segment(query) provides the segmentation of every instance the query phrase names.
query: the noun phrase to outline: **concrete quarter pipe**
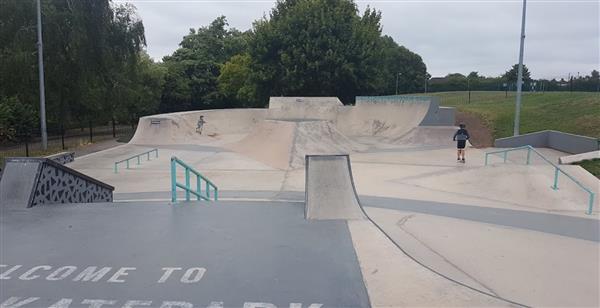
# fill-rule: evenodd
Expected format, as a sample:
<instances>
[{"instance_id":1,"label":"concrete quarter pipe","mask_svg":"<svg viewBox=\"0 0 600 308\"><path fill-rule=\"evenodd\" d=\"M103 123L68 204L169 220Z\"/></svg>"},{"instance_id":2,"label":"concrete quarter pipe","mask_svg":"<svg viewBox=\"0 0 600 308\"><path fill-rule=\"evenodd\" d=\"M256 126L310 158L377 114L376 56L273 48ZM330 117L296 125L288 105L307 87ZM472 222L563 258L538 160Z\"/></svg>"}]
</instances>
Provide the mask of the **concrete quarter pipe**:
<instances>
[{"instance_id":1,"label":"concrete quarter pipe","mask_svg":"<svg viewBox=\"0 0 600 308\"><path fill-rule=\"evenodd\" d=\"M365 217L360 207L354 184L348 155L306 155L306 167L305 212L306 219L324 220L331 219L364 219Z\"/></svg>"}]
</instances>

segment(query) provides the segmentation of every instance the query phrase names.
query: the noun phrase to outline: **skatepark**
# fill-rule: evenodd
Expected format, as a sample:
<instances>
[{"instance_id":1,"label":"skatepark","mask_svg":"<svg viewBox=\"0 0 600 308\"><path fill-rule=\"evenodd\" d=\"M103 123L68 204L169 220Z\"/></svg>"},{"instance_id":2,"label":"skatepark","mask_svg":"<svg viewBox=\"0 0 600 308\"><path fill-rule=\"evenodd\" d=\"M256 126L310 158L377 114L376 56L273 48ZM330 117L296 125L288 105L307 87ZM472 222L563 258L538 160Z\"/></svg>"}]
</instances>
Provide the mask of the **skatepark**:
<instances>
[{"instance_id":1,"label":"skatepark","mask_svg":"<svg viewBox=\"0 0 600 308\"><path fill-rule=\"evenodd\" d=\"M27 195L39 166L52 162L17 160L7 165L1 184L0 230L2 242L0 273L0 303L5 307L278 307L533 306L569 306L596 307L600 305L600 221L598 217L600 181L577 165L561 165L558 177L558 160L571 154L545 147L467 149L466 163L456 162L454 109L442 107L432 97L386 96L357 98L355 106L345 106L335 97L271 97L268 108L208 110L155 115L140 118L135 134L129 143L74 159L65 166L112 191L111 202L36 204L43 192ZM201 114L206 122L200 135L196 125Z\"/></svg>"}]
</instances>

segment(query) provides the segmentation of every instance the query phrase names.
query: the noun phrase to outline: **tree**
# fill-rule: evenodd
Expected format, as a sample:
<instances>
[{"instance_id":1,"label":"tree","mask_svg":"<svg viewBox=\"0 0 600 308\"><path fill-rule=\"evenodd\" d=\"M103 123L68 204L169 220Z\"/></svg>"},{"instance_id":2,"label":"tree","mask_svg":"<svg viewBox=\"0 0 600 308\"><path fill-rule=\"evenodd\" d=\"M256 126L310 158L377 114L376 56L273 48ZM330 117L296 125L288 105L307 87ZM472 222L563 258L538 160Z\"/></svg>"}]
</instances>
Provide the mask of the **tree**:
<instances>
[{"instance_id":1,"label":"tree","mask_svg":"<svg viewBox=\"0 0 600 308\"><path fill-rule=\"evenodd\" d=\"M0 117L3 118L3 124L0 124L0 133L4 139L16 142L24 142L26 146L26 156L29 156L29 143L34 131L37 126L37 112L25 104L24 104L16 97L12 97L8 98L0 99Z\"/></svg>"},{"instance_id":2,"label":"tree","mask_svg":"<svg viewBox=\"0 0 600 308\"><path fill-rule=\"evenodd\" d=\"M131 76L131 88L123 89L123 91L127 91L125 95L126 99L119 106L117 119L123 123L129 123L132 127L136 124L139 117L156 113L158 110L161 95L164 84L164 77L166 73L166 68L164 64L155 62L143 51L137 58L136 69Z\"/></svg>"},{"instance_id":3,"label":"tree","mask_svg":"<svg viewBox=\"0 0 600 308\"><path fill-rule=\"evenodd\" d=\"M514 64L511 69L507 71L506 72L502 77L505 80L510 83L516 83L518 75L518 64ZM531 78L530 73L526 65L523 65L523 82L526 83L530 82Z\"/></svg>"},{"instance_id":4,"label":"tree","mask_svg":"<svg viewBox=\"0 0 600 308\"><path fill-rule=\"evenodd\" d=\"M263 18L255 23L249 47L249 53L252 59L252 80L256 83L258 100L264 102L271 96L293 96L297 95L314 96L330 95L340 97L344 103L351 103L356 95L374 91L381 82L377 80L377 59L381 28L380 22L381 14L375 10L367 9L362 16L358 16L358 10L354 1L338 0L289 0L278 2L270 14L270 19Z\"/></svg>"},{"instance_id":5,"label":"tree","mask_svg":"<svg viewBox=\"0 0 600 308\"><path fill-rule=\"evenodd\" d=\"M260 107L256 99L256 89L250 78L251 76L251 58L247 53L234 56L222 66L220 74L218 78L219 90L222 96L229 100L233 101L232 105L243 107Z\"/></svg>"},{"instance_id":6,"label":"tree","mask_svg":"<svg viewBox=\"0 0 600 308\"><path fill-rule=\"evenodd\" d=\"M397 44L390 36L383 36L380 40L378 50L378 54L375 58L377 60L375 64L376 70L370 78L378 78L377 82L381 82L381 84L375 87L371 93L364 93L375 95L390 94L394 94L396 89L396 76L398 79L398 89L399 93L413 93L423 91L427 77L426 67L420 56L412 52L406 48Z\"/></svg>"},{"instance_id":7,"label":"tree","mask_svg":"<svg viewBox=\"0 0 600 308\"><path fill-rule=\"evenodd\" d=\"M160 111L167 112L198 109L220 108L229 107L223 96L219 92L217 79L220 74L221 66L234 55L244 52L247 45L247 35L235 29L229 29L225 16L216 18L208 27L203 27L196 30L190 28L190 33L183 38L179 48L170 56L166 56L163 60L167 68L164 87L161 98Z\"/></svg>"},{"instance_id":8,"label":"tree","mask_svg":"<svg viewBox=\"0 0 600 308\"><path fill-rule=\"evenodd\" d=\"M137 59L145 43L143 24L136 14L134 6L127 4L119 5L107 0L43 0L41 9L43 30L46 91L46 107L49 131L58 130L63 131L64 126L83 125L112 119L121 106L135 96L130 89L138 89L143 87L134 83L140 80L132 77L140 63ZM34 0L0 0L0 88L0 100L14 97L30 108L36 108L39 97L37 68L36 31L36 6Z\"/></svg>"}]
</instances>

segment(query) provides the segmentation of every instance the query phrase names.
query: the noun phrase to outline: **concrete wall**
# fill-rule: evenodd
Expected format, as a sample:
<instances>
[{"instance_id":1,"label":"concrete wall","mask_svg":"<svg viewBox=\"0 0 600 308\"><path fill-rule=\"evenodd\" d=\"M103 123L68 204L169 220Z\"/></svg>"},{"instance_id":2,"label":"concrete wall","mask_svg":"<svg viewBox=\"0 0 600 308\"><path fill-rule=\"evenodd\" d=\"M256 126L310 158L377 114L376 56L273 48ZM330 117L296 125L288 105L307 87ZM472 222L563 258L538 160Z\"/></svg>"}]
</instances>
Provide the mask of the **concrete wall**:
<instances>
[{"instance_id":1,"label":"concrete wall","mask_svg":"<svg viewBox=\"0 0 600 308\"><path fill-rule=\"evenodd\" d=\"M74 152L61 152L56 154L44 157L63 165L74 161Z\"/></svg>"},{"instance_id":2,"label":"concrete wall","mask_svg":"<svg viewBox=\"0 0 600 308\"><path fill-rule=\"evenodd\" d=\"M270 97L267 119L278 120L326 120L334 122L336 121L338 107L343 107L342 102L336 97Z\"/></svg>"},{"instance_id":3,"label":"concrete wall","mask_svg":"<svg viewBox=\"0 0 600 308\"><path fill-rule=\"evenodd\" d=\"M426 113L420 121L419 126L455 126L455 108L451 107L440 107L440 99L436 97L426 96L415 96L393 95L388 96L356 97L356 104L358 106L368 104L380 104L384 103L396 105L419 104L426 105L427 111Z\"/></svg>"},{"instance_id":4,"label":"concrete wall","mask_svg":"<svg viewBox=\"0 0 600 308\"><path fill-rule=\"evenodd\" d=\"M600 144L598 139L590 137L549 130L544 131L536 132L513 137L502 138L495 140L494 147L508 148L529 145L536 147L546 147L573 154L577 154L600 150Z\"/></svg>"},{"instance_id":5,"label":"concrete wall","mask_svg":"<svg viewBox=\"0 0 600 308\"><path fill-rule=\"evenodd\" d=\"M112 202L114 187L87 176L46 158L7 158L4 175L0 181L0 202L2 206L22 208L45 204L76 203L107 202Z\"/></svg>"},{"instance_id":6,"label":"concrete wall","mask_svg":"<svg viewBox=\"0 0 600 308\"><path fill-rule=\"evenodd\" d=\"M438 120L436 125L443 126L454 126L455 124L456 111L454 107L439 107L438 112Z\"/></svg>"},{"instance_id":7,"label":"concrete wall","mask_svg":"<svg viewBox=\"0 0 600 308\"><path fill-rule=\"evenodd\" d=\"M595 151L578 154L560 157L559 159L559 163L562 164L571 164L579 162L586 160L600 159L600 150L596 151Z\"/></svg>"}]
</instances>

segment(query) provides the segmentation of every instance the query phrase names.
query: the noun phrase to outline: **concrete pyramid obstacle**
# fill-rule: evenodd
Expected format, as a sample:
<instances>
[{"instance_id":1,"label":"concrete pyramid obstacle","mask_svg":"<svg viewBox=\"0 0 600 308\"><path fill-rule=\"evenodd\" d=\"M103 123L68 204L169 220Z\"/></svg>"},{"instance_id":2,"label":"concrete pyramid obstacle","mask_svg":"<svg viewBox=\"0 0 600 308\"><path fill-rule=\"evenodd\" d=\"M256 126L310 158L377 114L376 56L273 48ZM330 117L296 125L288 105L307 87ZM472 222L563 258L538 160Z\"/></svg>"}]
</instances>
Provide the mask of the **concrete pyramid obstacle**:
<instances>
[{"instance_id":1,"label":"concrete pyramid obstacle","mask_svg":"<svg viewBox=\"0 0 600 308\"><path fill-rule=\"evenodd\" d=\"M0 182L0 207L26 208L44 204L77 203L112 202L114 187L72 169L47 158L38 158L23 157L19 158L7 158L4 172Z\"/></svg>"},{"instance_id":2,"label":"concrete pyramid obstacle","mask_svg":"<svg viewBox=\"0 0 600 308\"><path fill-rule=\"evenodd\" d=\"M351 140L338 131L330 121L322 120L304 120L300 121L284 120L264 120L258 124L246 137L238 142L228 145L229 149L279 169L303 168L305 155L342 154L347 154L357 151L365 150L367 147Z\"/></svg>"},{"instance_id":3,"label":"concrete pyramid obstacle","mask_svg":"<svg viewBox=\"0 0 600 308\"><path fill-rule=\"evenodd\" d=\"M354 184L349 157L348 155L306 155L306 167L305 210L305 218L317 220L350 219L364 219L365 216L361 208Z\"/></svg>"}]
</instances>

